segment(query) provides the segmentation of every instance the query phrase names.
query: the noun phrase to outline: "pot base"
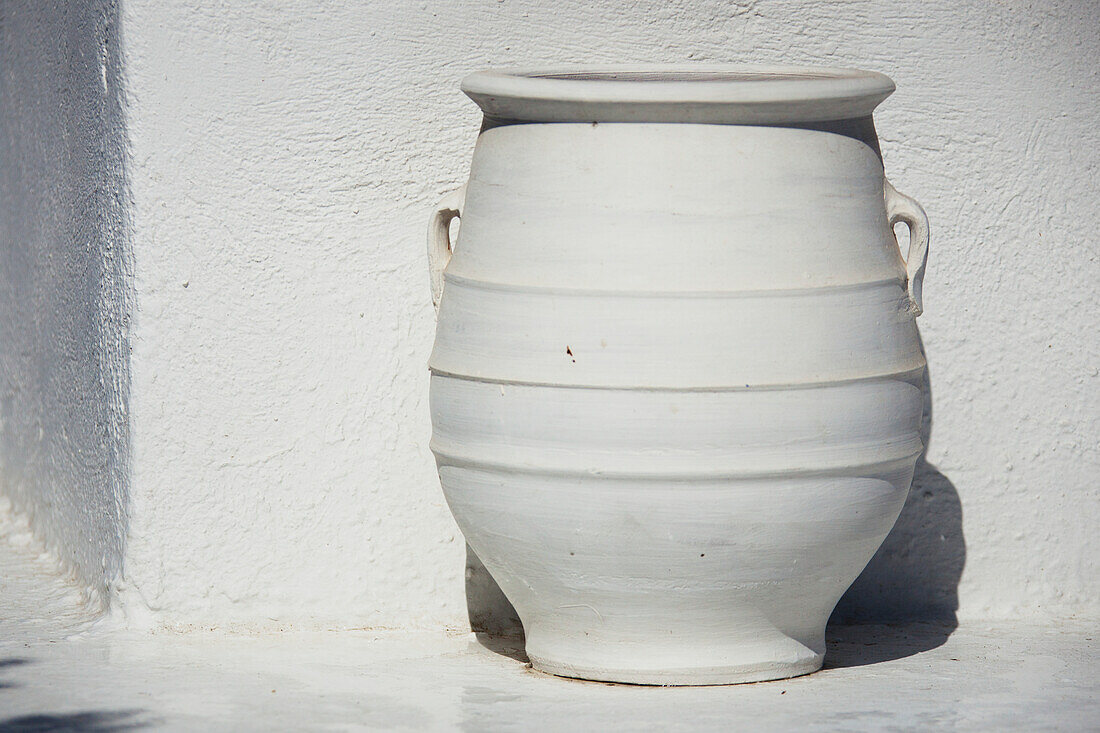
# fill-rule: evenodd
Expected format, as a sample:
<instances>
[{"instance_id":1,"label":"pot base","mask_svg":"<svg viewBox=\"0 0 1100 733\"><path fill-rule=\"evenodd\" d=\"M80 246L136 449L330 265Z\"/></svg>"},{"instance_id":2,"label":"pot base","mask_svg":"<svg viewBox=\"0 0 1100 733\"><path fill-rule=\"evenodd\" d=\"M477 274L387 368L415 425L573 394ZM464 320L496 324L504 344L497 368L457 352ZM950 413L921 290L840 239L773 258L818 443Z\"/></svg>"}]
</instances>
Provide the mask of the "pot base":
<instances>
[{"instance_id":1,"label":"pot base","mask_svg":"<svg viewBox=\"0 0 1100 733\"><path fill-rule=\"evenodd\" d=\"M560 662L528 653L532 667L536 670L561 677L585 680L640 685L667 686L707 686L736 684L784 679L812 673L822 668L824 655L815 654L793 662L771 662L753 663L729 666L704 666L676 669L638 669L603 667L588 667Z\"/></svg>"}]
</instances>

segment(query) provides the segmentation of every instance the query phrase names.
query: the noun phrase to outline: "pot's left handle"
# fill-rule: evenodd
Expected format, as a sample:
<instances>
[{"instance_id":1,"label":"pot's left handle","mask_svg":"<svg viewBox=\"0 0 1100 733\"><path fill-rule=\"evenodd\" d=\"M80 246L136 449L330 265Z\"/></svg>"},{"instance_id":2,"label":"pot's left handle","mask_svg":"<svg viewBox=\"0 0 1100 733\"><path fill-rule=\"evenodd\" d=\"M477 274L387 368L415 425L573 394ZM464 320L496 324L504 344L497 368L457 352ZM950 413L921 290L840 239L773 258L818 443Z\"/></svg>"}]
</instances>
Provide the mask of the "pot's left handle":
<instances>
[{"instance_id":1,"label":"pot's left handle","mask_svg":"<svg viewBox=\"0 0 1100 733\"><path fill-rule=\"evenodd\" d=\"M903 222L908 226L910 234L909 250L906 259L907 290L910 303L909 308L915 318L923 313L922 296L922 287L927 261L930 236L929 222L926 213L916 200L897 191L889 181L884 181L884 187L886 211L891 230L896 223Z\"/></svg>"},{"instance_id":2,"label":"pot's left handle","mask_svg":"<svg viewBox=\"0 0 1100 733\"><path fill-rule=\"evenodd\" d=\"M438 311L444 283L444 272L452 256L452 244L450 240L449 227L452 220L457 217L461 218L461 209L464 202L466 187L462 187L446 195L437 205L430 218L427 241L431 291L433 306Z\"/></svg>"}]
</instances>

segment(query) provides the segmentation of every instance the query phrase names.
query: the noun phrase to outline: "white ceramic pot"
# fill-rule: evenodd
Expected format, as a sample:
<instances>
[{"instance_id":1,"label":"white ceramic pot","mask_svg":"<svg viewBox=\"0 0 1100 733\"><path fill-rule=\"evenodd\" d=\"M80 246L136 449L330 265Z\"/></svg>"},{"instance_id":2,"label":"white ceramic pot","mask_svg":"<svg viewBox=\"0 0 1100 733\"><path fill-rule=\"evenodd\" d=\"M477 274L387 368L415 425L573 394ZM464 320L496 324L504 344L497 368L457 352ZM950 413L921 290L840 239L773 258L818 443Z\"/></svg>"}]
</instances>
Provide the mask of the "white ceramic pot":
<instances>
[{"instance_id":1,"label":"white ceramic pot","mask_svg":"<svg viewBox=\"0 0 1100 733\"><path fill-rule=\"evenodd\" d=\"M440 308L431 368L432 445L446 498L466 538L519 612L533 667L559 675L631 683L714 684L781 678L812 672L822 665L829 612L885 539L903 504L922 445L920 377L925 364L915 324L928 241L927 219L919 206L886 183L870 113L895 87L881 74L838 69L689 69L482 72L466 78L462 87L486 112L467 186L439 205L429 232L433 298ZM892 231L893 222L907 222L912 241L906 265ZM447 224L461 214L461 233L452 258Z\"/></svg>"}]
</instances>

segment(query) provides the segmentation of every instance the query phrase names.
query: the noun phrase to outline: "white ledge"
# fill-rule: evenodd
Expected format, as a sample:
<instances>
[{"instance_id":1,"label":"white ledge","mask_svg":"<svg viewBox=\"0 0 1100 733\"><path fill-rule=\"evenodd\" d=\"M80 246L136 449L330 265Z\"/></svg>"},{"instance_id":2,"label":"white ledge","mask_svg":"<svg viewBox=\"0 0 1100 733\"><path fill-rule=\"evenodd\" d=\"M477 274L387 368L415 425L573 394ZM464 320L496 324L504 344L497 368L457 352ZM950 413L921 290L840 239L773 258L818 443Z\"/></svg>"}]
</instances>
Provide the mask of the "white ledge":
<instances>
[{"instance_id":1,"label":"white ledge","mask_svg":"<svg viewBox=\"0 0 1100 733\"><path fill-rule=\"evenodd\" d=\"M967 623L957 629L931 624L831 628L825 670L802 678L746 685L702 688L638 687L566 680L530 671L514 641L480 640L466 633L358 631L303 633L232 634L207 631L143 633L115 631L81 621L77 599L40 559L0 536L0 730L129 730L130 726L174 730L296 730L335 729L496 730L500 729L623 730L640 729L753 730L1086 729L1100 720L1100 686L1095 675L1096 625L1071 620L1043 625Z\"/></svg>"}]
</instances>

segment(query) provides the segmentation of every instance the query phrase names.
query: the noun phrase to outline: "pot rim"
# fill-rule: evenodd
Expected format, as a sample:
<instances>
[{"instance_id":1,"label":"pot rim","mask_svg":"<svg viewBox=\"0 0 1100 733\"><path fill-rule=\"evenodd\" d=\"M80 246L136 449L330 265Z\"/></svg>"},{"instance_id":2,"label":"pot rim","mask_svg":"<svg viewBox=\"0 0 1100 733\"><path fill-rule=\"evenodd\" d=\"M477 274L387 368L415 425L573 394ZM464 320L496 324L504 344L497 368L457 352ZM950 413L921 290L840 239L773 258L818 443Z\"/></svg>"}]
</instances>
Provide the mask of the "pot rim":
<instances>
[{"instance_id":1,"label":"pot rim","mask_svg":"<svg viewBox=\"0 0 1100 733\"><path fill-rule=\"evenodd\" d=\"M895 83L882 73L851 68L777 65L680 64L668 65L573 66L542 68L508 68L483 70L464 77L461 89L480 106L488 119L496 121L537 122L704 122L734 124L767 124L852 119L869 116L875 107L895 90Z\"/></svg>"}]
</instances>

